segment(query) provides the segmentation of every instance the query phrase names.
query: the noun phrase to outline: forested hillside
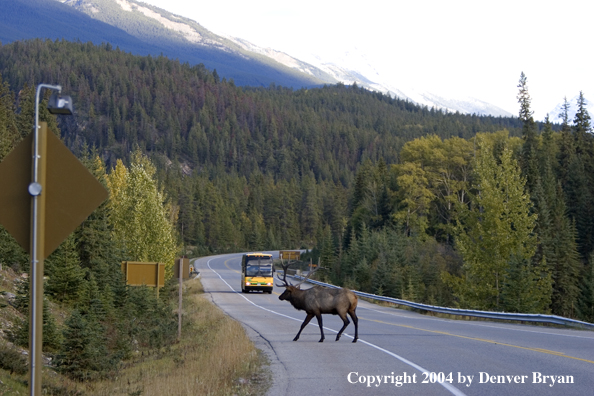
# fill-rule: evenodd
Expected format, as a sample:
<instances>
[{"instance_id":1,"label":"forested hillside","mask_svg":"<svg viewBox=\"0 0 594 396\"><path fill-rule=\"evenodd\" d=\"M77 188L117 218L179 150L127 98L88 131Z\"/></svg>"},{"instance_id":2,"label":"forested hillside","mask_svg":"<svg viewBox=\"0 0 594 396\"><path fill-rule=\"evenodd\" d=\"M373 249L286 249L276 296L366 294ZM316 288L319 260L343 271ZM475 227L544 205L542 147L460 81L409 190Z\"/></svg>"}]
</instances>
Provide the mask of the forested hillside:
<instances>
[{"instance_id":1,"label":"forested hillside","mask_svg":"<svg viewBox=\"0 0 594 396\"><path fill-rule=\"evenodd\" d=\"M398 152L406 141L432 133L444 138L455 136L469 138L479 131L490 132L505 129L518 132L518 119L483 117L444 113L353 87L337 86L295 91L279 87L264 89L242 89L199 66L191 67L164 58L138 57L123 53L106 45L100 47L79 43L30 41L2 46L0 53L0 72L13 91L18 92L41 81L59 82L75 101L76 116L60 120L62 136L73 151L79 155L84 144L98 148L108 168L114 167L117 157L127 161L130 152L137 146L157 163L160 178L171 197L180 203L180 226L187 244L207 246L209 252L247 246L238 234L240 215L265 217L266 229L275 236L274 246L295 246L315 240L318 226L326 222L317 212L315 224L307 225L308 230L300 230L297 222L285 222L284 217L299 217L305 198L302 192L311 188L303 185L311 182L318 199L337 188L346 194L358 165L368 158L375 163L381 157L389 164L398 162ZM250 185L263 192L255 203L257 216L242 206L256 197L256 193L245 196L245 187L238 184ZM210 186L219 193L202 203L200 198ZM236 206L233 193L227 191L235 183L240 195ZM277 209L272 199L283 205Z\"/></svg>"},{"instance_id":2,"label":"forested hillside","mask_svg":"<svg viewBox=\"0 0 594 396\"><path fill-rule=\"evenodd\" d=\"M563 125L534 123L525 76L520 80L518 119L445 113L352 86L339 85L297 90L274 86L267 88L242 88L200 65L192 66L161 57L137 57L106 45L35 40L0 46L0 74L3 80L3 112L13 114L14 125L0 117L1 155L31 130L33 86L42 82L58 84L74 99L76 116L59 118L53 127L77 156L97 161L96 168L105 169L107 180L140 167L148 171L147 177L158 181L153 199L162 201L163 213L175 225L177 244L196 255L234 251L310 247L326 269L321 275L336 283L371 292L442 305L510 311L546 312L593 321L594 282L592 252L594 244L594 146L589 116L582 103L574 121L566 116ZM121 255L132 258L122 242L114 241ZM126 239L127 232L115 229L110 233ZM107 230L115 226L106 219Z\"/></svg>"}]
</instances>

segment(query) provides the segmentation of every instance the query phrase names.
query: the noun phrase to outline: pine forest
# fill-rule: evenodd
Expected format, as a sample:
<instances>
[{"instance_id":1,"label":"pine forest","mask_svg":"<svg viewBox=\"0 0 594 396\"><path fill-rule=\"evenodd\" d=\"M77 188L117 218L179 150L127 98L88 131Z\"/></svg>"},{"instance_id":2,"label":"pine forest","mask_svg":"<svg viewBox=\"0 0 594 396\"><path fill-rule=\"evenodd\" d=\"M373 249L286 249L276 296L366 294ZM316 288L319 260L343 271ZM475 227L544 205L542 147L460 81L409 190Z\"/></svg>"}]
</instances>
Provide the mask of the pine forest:
<instances>
[{"instance_id":1,"label":"pine forest","mask_svg":"<svg viewBox=\"0 0 594 396\"><path fill-rule=\"evenodd\" d=\"M176 324L167 301L144 288L126 288L120 272L121 260L167 262L169 278L174 259L182 253L192 257L231 252L308 248L310 258L321 263L320 277L331 283L371 293L442 306L513 312L552 314L594 322L594 141L590 116L580 93L575 117L570 117L566 99L560 124L534 121L527 75L518 73L518 117L493 117L446 112L344 84L296 90L273 85L266 87L241 87L201 65L193 66L163 57L133 56L107 44L34 40L0 45L0 162L34 127L35 86L40 83L62 84L62 92L73 97L75 116L52 116L41 103L40 118L109 190L109 197L46 261L46 299L71 307L69 317L59 327L49 312L44 320L44 348L55 354L57 367L77 380L104 375L114 361L121 361L131 354L131 339L145 348L175 342ZM28 270L28 256L0 226L0 262L19 271ZM29 324L24 323L10 335L15 342L26 345ZM28 284L22 283L17 300L22 311L28 308Z\"/></svg>"}]
</instances>

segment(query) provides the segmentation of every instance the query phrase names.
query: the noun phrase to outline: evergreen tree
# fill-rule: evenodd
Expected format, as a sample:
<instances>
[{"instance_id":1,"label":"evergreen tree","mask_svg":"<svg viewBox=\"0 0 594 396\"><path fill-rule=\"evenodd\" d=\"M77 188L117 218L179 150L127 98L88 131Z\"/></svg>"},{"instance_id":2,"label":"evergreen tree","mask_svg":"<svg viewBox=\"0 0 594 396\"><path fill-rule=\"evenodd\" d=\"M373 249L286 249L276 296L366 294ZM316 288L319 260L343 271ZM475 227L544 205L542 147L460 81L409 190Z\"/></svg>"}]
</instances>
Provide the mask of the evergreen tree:
<instances>
[{"instance_id":1,"label":"evergreen tree","mask_svg":"<svg viewBox=\"0 0 594 396\"><path fill-rule=\"evenodd\" d=\"M363 258L354 268L354 273L357 285L358 285L357 290L367 292L371 292L372 280L372 276L373 272L366 258Z\"/></svg>"},{"instance_id":2,"label":"evergreen tree","mask_svg":"<svg viewBox=\"0 0 594 396\"><path fill-rule=\"evenodd\" d=\"M576 313L576 306L579 296L579 289L580 275L582 267L579 257L576 241L576 235L575 224L563 216L560 218L559 213L555 214L555 222L558 228L553 241L554 251L552 257L553 261L553 272L552 272L554 284L552 299L552 310L555 314L567 317L574 317ZM562 205L557 211L563 210Z\"/></svg>"},{"instance_id":3,"label":"evergreen tree","mask_svg":"<svg viewBox=\"0 0 594 396\"><path fill-rule=\"evenodd\" d=\"M1 224L0 226L0 261L3 265L11 267L18 273L28 271L30 263L29 260L29 256Z\"/></svg>"},{"instance_id":4,"label":"evergreen tree","mask_svg":"<svg viewBox=\"0 0 594 396\"><path fill-rule=\"evenodd\" d=\"M320 266L326 269L323 273L324 279L327 279L331 277L337 272L335 268L335 250L334 246L330 227L327 225L324 230L322 235L320 239Z\"/></svg>"},{"instance_id":5,"label":"evergreen tree","mask_svg":"<svg viewBox=\"0 0 594 396\"><path fill-rule=\"evenodd\" d=\"M591 134L592 130L591 123L591 118L588 111L587 111L585 99L582 91L580 91L577 104L577 109L573 124L573 131L575 136L578 153L584 152L590 156L592 153L592 138Z\"/></svg>"},{"instance_id":6,"label":"evergreen tree","mask_svg":"<svg viewBox=\"0 0 594 396\"><path fill-rule=\"evenodd\" d=\"M17 109L14 100L14 95L10 90L8 83L2 80L2 76L0 73L0 162L2 162L5 156L8 155L21 139L21 136L17 126L16 113ZM20 246L1 224L0 226L0 263L12 267L18 272L29 268L28 257Z\"/></svg>"},{"instance_id":7,"label":"evergreen tree","mask_svg":"<svg viewBox=\"0 0 594 396\"><path fill-rule=\"evenodd\" d=\"M576 154L569 165L568 172L568 177L565 186L565 193L567 204L568 217L575 222L579 249L582 258L587 257L588 253L592 250L592 219L589 215L594 215L592 212L591 197L589 188L589 179L584 162L586 158L584 154Z\"/></svg>"},{"instance_id":8,"label":"evergreen tree","mask_svg":"<svg viewBox=\"0 0 594 396\"><path fill-rule=\"evenodd\" d=\"M452 288L461 305L481 309L502 309L503 292L510 293L506 289L505 278L510 268L510 260L514 257L518 260L529 260L534 253L536 241L533 232L535 225L535 217L531 212L532 206L529 196L524 193L525 181L522 177L510 149L504 146L498 165L493 153L493 146L484 141L479 141L481 151L476 161L476 185L477 191L471 199L471 208L461 207L461 214L456 241L456 245L464 259L463 274L462 278L451 275L445 275L445 280ZM545 300L551 296L535 296L536 299Z\"/></svg>"},{"instance_id":9,"label":"evergreen tree","mask_svg":"<svg viewBox=\"0 0 594 396\"><path fill-rule=\"evenodd\" d=\"M570 105L565 96L560 117L562 119L561 130L561 140L559 145L558 162L559 160L558 176L565 190L568 177L569 164L572 162L575 155L575 142L569 122L569 113Z\"/></svg>"},{"instance_id":10,"label":"evergreen tree","mask_svg":"<svg viewBox=\"0 0 594 396\"><path fill-rule=\"evenodd\" d=\"M391 270L387 260L386 254L380 253L378 262L377 267L373 273L372 282L373 288L372 292L375 294L384 296L392 292L392 288L393 286L391 281L393 276L393 272Z\"/></svg>"},{"instance_id":11,"label":"evergreen tree","mask_svg":"<svg viewBox=\"0 0 594 396\"><path fill-rule=\"evenodd\" d=\"M511 312L532 313L548 313L551 302L552 279L545 258L540 262L536 266L532 265L530 260L520 258L513 254L509 259L509 264L504 277L504 286L502 289L502 305L505 311Z\"/></svg>"},{"instance_id":12,"label":"evergreen tree","mask_svg":"<svg viewBox=\"0 0 594 396\"><path fill-rule=\"evenodd\" d=\"M45 271L48 275L48 279L46 283L46 293L51 296L56 300L62 302L75 302L83 280L84 272L80 265L80 260L77 253L76 242L74 234L70 234L66 239L45 261Z\"/></svg>"},{"instance_id":13,"label":"evergreen tree","mask_svg":"<svg viewBox=\"0 0 594 396\"><path fill-rule=\"evenodd\" d=\"M108 352L105 345L104 335L101 327L97 320L91 315L84 315L75 309L65 323L65 328L63 332L64 341L61 349L56 359L56 365L60 371L74 379L82 381L95 379L105 373L109 368Z\"/></svg>"},{"instance_id":14,"label":"evergreen tree","mask_svg":"<svg viewBox=\"0 0 594 396\"><path fill-rule=\"evenodd\" d=\"M581 276L580 289L580 297L578 303L577 309L579 313L579 317L583 320L590 322L594 322L594 254L591 255L587 266L585 266Z\"/></svg>"},{"instance_id":15,"label":"evergreen tree","mask_svg":"<svg viewBox=\"0 0 594 396\"><path fill-rule=\"evenodd\" d=\"M312 246L315 241L315 236L319 226L319 208L317 192L315 181L309 177L304 177L302 181L302 191L303 191L300 208L300 216L301 234L303 239L307 244L308 246Z\"/></svg>"},{"instance_id":16,"label":"evergreen tree","mask_svg":"<svg viewBox=\"0 0 594 396\"><path fill-rule=\"evenodd\" d=\"M43 330L42 337L43 341L42 350L44 351L57 352L61 346L62 340L62 335L59 330L56 320L51 313L49 309L49 302L44 300L42 317L43 323Z\"/></svg>"},{"instance_id":17,"label":"evergreen tree","mask_svg":"<svg viewBox=\"0 0 594 396\"><path fill-rule=\"evenodd\" d=\"M16 124L16 107L14 101L14 95L10 90L7 82L2 81L2 76L0 73L0 163L4 158L16 145L20 141L21 137Z\"/></svg>"},{"instance_id":18,"label":"evergreen tree","mask_svg":"<svg viewBox=\"0 0 594 396\"><path fill-rule=\"evenodd\" d=\"M23 347L28 347L29 339L29 282L25 280L19 282L17 286L17 291L15 299L15 306L20 313L24 315L24 319L19 321L16 326L9 333L9 337L14 343ZM61 340L57 327L56 321L49 310L49 302L44 298L42 317L43 322L42 329L42 333L43 351L48 351L53 352L59 347Z\"/></svg>"},{"instance_id":19,"label":"evergreen tree","mask_svg":"<svg viewBox=\"0 0 594 396\"><path fill-rule=\"evenodd\" d=\"M537 155L538 147L537 132L537 126L533 118L533 114L530 107L531 99L528 91L527 78L522 71L518 87L519 91L517 99L520 104L520 110L519 115L520 119L523 123L522 132L522 136L524 143L522 149L521 166L523 175L526 179L526 185L529 192L534 192L539 174L538 170Z\"/></svg>"},{"instance_id":20,"label":"evergreen tree","mask_svg":"<svg viewBox=\"0 0 594 396\"><path fill-rule=\"evenodd\" d=\"M106 306L111 306L115 297L115 289L122 280L120 263L124 257L122 251L118 250L111 237L113 229L109 215L109 200L105 200L74 232L80 262L82 268L91 271L101 289L101 297ZM90 152L84 146L82 162L103 185L107 187L107 176L103 162L94 150Z\"/></svg>"}]
</instances>

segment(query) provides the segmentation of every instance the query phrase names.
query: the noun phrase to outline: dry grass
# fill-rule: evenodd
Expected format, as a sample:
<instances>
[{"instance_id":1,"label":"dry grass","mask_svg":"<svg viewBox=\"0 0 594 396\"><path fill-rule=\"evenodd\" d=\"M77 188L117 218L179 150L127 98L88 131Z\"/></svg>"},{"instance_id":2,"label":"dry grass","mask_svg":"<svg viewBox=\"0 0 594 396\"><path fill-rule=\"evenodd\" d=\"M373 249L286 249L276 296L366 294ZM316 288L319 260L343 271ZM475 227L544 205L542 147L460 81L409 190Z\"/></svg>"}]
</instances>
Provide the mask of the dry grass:
<instances>
[{"instance_id":1,"label":"dry grass","mask_svg":"<svg viewBox=\"0 0 594 396\"><path fill-rule=\"evenodd\" d=\"M67 379L46 368L44 372L43 384L49 394L74 395L209 395L215 396L264 394L270 382L270 375L265 357L261 355L247 336L241 325L226 315L206 298L199 280L195 279L184 282L184 293L182 339L173 346L142 354L123 364L115 378L89 383L77 383Z\"/></svg>"},{"instance_id":2,"label":"dry grass","mask_svg":"<svg viewBox=\"0 0 594 396\"><path fill-rule=\"evenodd\" d=\"M200 282L196 279L186 282L184 289L184 304L182 321L186 324L182 329L182 341L166 350L155 351L154 354L137 357L133 363L125 366L114 380L97 382L85 387L85 393L96 395L243 395L263 393L268 376L264 369L265 363L239 323L226 316L223 312L206 299Z\"/></svg>"}]
</instances>

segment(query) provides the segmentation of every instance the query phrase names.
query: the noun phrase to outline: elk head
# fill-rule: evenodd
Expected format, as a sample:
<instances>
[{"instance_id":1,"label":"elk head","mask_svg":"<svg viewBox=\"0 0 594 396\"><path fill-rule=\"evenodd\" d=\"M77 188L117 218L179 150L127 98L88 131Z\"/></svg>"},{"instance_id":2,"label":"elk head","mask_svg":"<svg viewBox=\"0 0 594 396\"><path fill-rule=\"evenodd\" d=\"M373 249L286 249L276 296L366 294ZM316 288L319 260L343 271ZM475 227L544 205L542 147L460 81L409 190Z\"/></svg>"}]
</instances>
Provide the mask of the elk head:
<instances>
[{"instance_id":1,"label":"elk head","mask_svg":"<svg viewBox=\"0 0 594 396\"><path fill-rule=\"evenodd\" d=\"M279 300L283 301L286 300L290 301L292 298L293 293L297 290L300 290L300 288L296 286L291 285L287 285L284 287L286 287L285 291L279 296Z\"/></svg>"}]
</instances>

